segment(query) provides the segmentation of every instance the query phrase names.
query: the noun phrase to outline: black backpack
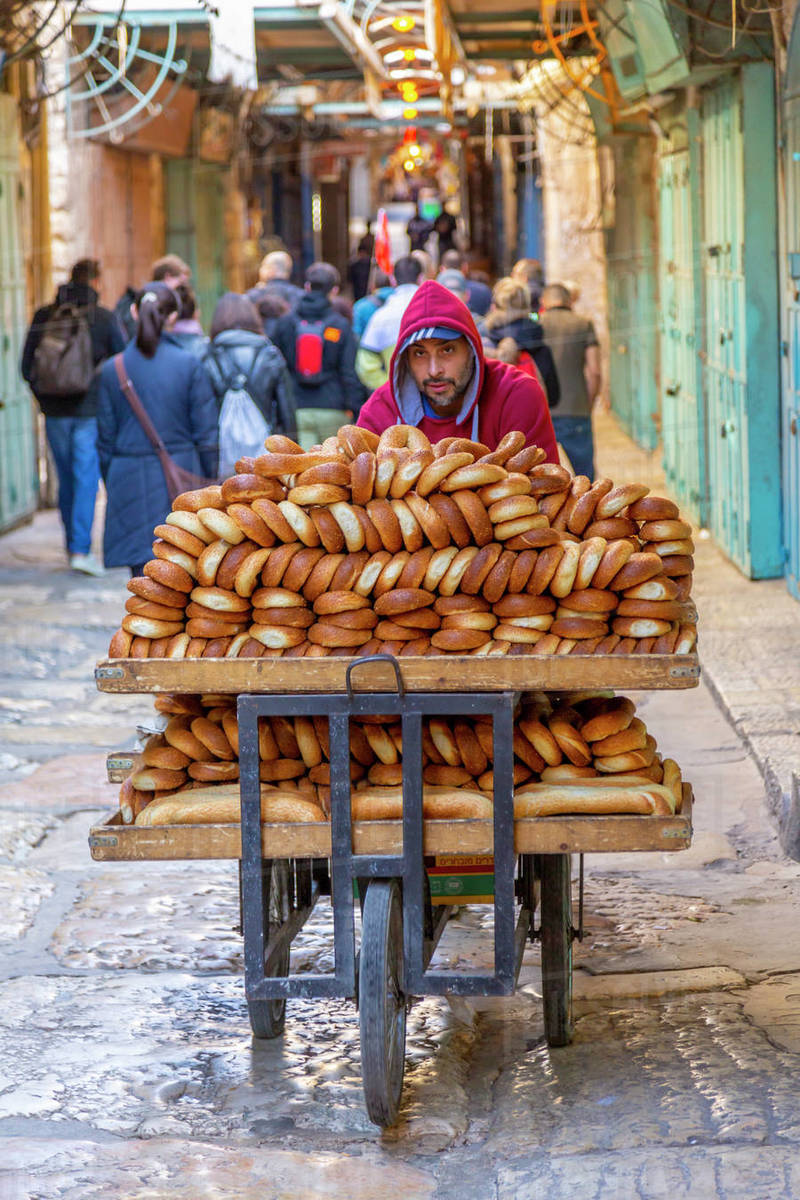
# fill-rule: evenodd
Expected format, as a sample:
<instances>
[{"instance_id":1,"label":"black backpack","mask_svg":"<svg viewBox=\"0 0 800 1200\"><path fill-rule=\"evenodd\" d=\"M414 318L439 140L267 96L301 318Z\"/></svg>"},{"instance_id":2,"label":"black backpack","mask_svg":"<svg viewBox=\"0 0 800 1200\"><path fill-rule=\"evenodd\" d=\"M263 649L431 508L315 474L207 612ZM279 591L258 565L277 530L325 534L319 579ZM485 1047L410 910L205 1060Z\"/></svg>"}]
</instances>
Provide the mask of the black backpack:
<instances>
[{"instance_id":1,"label":"black backpack","mask_svg":"<svg viewBox=\"0 0 800 1200\"><path fill-rule=\"evenodd\" d=\"M31 380L34 391L39 394L57 396L75 396L85 394L91 383L95 369L90 327L88 317L88 307L65 303L54 307L44 324L38 344L34 353Z\"/></svg>"}]
</instances>

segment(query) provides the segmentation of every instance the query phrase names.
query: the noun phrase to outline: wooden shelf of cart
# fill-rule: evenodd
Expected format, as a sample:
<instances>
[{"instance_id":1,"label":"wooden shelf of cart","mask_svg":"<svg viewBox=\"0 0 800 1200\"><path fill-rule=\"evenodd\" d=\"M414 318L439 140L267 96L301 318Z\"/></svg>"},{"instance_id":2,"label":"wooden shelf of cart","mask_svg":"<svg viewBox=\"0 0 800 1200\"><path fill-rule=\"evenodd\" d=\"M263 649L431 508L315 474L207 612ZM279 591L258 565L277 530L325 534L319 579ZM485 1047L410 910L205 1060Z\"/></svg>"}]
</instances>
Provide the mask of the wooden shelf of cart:
<instances>
[{"instance_id":1,"label":"wooden shelf of cart","mask_svg":"<svg viewBox=\"0 0 800 1200\"><path fill-rule=\"evenodd\" d=\"M685 689L698 686L700 671L697 655L642 655L622 656L458 656L402 657L397 660L406 691L559 691L604 688L635 690ZM100 661L94 671L98 688L102 692L179 693L324 693L345 692L345 673L354 658L339 656L326 658L196 659L124 659ZM389 664L374 662L361 665L353 682L358 691L379 692L396 690L395 676Z\"/></svg>"},{"instance_id":2,"label":"wooden shelf of cart","mask_svg":"<svg viewBox=\"0 0 800 1200\"><path fill-rule=\"evenodd\" d=\"M679 851L691 845L693 796L690 785L684 783L681 813L668 817L620 815L557 816L515 820L515 852L529 854L597 853L628 851ZM89 831L92 857L99 861L127 860L238 859L241 854L239 824L151 826L124 825L117 812ZM425 854L492 854L492 820L431 820L424 822L423 846ZM329 858L331 850L331 826L321 824L272 824L263 826L262 847L265 858ZM353 847L355 854L389 855L399 853L402 848L402 823L398 821L353 822Z\"/></svg>"}]
</instances>

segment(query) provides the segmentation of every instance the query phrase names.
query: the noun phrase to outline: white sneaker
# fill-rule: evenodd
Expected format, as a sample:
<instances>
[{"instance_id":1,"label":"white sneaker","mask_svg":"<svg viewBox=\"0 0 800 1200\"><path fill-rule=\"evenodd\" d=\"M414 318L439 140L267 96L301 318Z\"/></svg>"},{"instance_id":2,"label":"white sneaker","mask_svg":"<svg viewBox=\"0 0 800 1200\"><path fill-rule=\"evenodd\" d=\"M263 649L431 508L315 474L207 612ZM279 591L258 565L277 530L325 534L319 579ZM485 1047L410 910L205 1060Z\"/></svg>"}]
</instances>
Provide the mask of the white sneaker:
<instances>
[{"instance_id":1,"label":"white sneaker","mask_svg":"<svg viewBox=\"0 0 800 1200\"><path fill-rule=\"evenodd\" d=\"M96 560L93 555L89 554L74 554L70 555L70 565L71 569L88 575L97 577L104 576L105 572L104 566Z\"/></svg>"}]
</instances>

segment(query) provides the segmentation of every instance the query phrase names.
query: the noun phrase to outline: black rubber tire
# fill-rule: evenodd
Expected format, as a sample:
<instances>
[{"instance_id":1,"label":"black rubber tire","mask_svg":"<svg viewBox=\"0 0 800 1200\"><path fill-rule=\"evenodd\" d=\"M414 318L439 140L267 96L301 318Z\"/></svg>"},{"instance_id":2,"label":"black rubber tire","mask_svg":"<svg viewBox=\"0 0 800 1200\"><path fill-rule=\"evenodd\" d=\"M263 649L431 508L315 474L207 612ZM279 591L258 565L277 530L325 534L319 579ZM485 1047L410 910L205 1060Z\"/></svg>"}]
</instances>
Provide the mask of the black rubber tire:
<instances>
[{"instance_id":1,"label":"black rubber tire","mask_svg":"<svg viewBox=\"0 0 800 1200\"><path fill-rule=\"evenodd\" d=\"M364 901L359 976L359 1006L362 1076L367 1113L371 1121L384 1128L395 1123L400 1101L405 1068L406 998L402 990L403 972L403 931L401 894L398 880L371 880Z\"/></svg>"},{"instance_id":2,"label":"black rubber tire","mask_svg":"<svg viewBox=\"0 0 800 1200\"><path fill-rule=\"evenodd\" d=\"M285 1029L286 1006L285 997L266 1000L247 1000L248 1014L253 1036L260 1039L273 1039L281 1035ZM269 913L269 926L268 935L288 918L290 909L289 860L273 860L270 878ZM270 973L276 977L289 975L290 947L287 945Z\"/></svg>"},{"instance_id":3,"label":"black rubber tire","mask_svg":"<svg viewBox=\"0 0 800 1200\"><path fill-rule=\"evenodd\" d=\"M572 944L573 936L571 902L571 858L569 854L545 854L540 857L541 883L541 967L545 1034L549 1047L567 1046L572 1039Z\"/></svg>"}]
</instances>

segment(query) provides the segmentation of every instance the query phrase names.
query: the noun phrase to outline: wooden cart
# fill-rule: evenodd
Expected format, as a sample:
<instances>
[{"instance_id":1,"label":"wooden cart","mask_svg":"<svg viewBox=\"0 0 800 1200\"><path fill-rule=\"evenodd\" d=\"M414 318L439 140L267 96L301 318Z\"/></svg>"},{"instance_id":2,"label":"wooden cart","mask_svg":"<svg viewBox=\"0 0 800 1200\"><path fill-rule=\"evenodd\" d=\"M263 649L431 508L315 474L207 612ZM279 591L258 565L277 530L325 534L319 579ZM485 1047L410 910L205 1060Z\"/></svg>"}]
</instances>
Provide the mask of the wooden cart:
<instances>
[{"instance_id":1,"label":"wooden cart","mask_svg":"<svg viewBox=\"0 0 800 1200\"><path fill-rule=\"evenodd\" d=\"M360 1016L363 1083L368 1114L379 1126L394 1122L402 1091L407 1000L422 994L505 995L513 993L527 940L541 941L545 1033L551 1047L567 1044L571 1037L573 923L570 855L613 851L685 849L691 842L692 792L684 784L682 809L674 816L566 816L513 820L513 717L520 692L610 688L623 691L694 687L700 678L697 656L619 656L486 658L453 656L379 661L341 658L229 660L108 660L95 669L99 690L113 692L229 693L238 695L242 821L240 825L134 826L122 824L118 812L90 832L91 855L98 860L232 858L240 861L246 995L253 1034L271 1038L283 1032L287 996L346 996L357 1000ZM328 716L331 742L331 824L260 824L257 723L260 716L313 714ZM423 715L480 714L493 716L495 800L493 820L422 820L421 723ZM428 854L494 855L494 971L446 972L427 969L451 909L432 907L423 858ZM377 713L396 715L403 725L403 820L352 822L350 814L349 717ZM289 976L290 943L332 883L335 968L334 974ZM355 948L353 882L357 880L362 914L360 951ZM114 768L119 778L127 765L117 756ZM358 668L358 691L350 676Z\"/></svg>"}]
</instances>

